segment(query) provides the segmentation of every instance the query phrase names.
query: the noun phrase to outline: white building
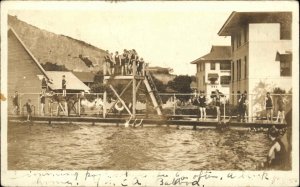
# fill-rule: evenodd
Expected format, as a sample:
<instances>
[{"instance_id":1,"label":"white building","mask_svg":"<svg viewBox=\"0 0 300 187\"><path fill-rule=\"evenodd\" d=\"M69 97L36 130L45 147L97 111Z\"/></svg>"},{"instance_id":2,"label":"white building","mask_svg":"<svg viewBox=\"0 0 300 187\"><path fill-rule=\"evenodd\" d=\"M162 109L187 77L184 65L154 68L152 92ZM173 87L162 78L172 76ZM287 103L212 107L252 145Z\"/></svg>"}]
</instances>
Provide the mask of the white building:
<instances>
[{"instance_id":1,"label":"white building","mask_svg":"<svg viewBox=\"0 0 300 187\"><path fill-rule=\"evenodd\" d=\"M289 92L292 87L292 47L291 34L292 12L232 12L232 13L222 27L218 33L219 36L231 36L232 57L231 68L231 80L230 89L232 94L237 94L239 90L241 92L247 91L249 94L249 105L248 110L249 116L256 114L264 109L262 97L263 98L267 91L271 93L276 86ZM232 103L237 104L237 96L232 96L231 99Z\"/></svg>"},{"instance_id":2,"label":"white building","mask_svg":"<svg viewBox=\"0 0 300 187\"><path fill-rule=\"evenodd\" d=\"M231 68L231 46L212 46L210 53L207 54L191 62L191 64L197 64L197 71L196 75L197 83L197 88L198 92L201 91L205 91L205 93L210 94L214 93L217 89L224 94L228 96L230 92Z\"/></svg>"}]
</instances>

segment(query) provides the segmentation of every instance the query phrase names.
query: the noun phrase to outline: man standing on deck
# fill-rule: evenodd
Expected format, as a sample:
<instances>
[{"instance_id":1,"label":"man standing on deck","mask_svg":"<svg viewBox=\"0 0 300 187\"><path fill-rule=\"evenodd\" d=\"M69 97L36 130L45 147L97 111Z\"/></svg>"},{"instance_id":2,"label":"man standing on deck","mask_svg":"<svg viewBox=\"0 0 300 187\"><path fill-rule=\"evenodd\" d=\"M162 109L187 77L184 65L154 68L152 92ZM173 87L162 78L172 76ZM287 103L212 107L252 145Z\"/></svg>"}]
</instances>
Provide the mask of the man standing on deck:
<instances>
[{"instance_id":1,"label":"man standing on deck","mask_svg":"<svg viewBox=\"0 0 300 187\"><path fill-rule=\"evenodd\" d=\"M241 122L245 122L246 105L246 97L244 93L243 92L239 100L239 115L241 118Z\"/></svg>"},{"instance_id":2,"label":"man standing on deck","mask_svg":"<svg viewBox=\"0 0 300 187\"><path fill-rule=\"evenodd\" d=\"M216 92L216 94L214 98L215 98L215 105L217 113L217 121L220 122L220 118L221 120L220 115L221 115L220 108L221 103L220 98L220 93L218 89L217 88L215 94Z\"/></svg>"},{"instance_id":3,"label":"man standing on deck","mask_svg":"<svg viewBox=\"0 0 300 187\"><path fill-rule=\"evenodd\" d=\"M40 95L41 110L41 116L44 116L45 114L45 92L42 91Z\"/></svg>"},{"instance_id":4,"label":"man standing on deck","mask_svg":"<svg viewBox=\"0 0 300 187\"><path fill-rule=\"evenodd\" d=\"M269 121L269 116L270 118L271 123L273 121L272 117L273 119L273 102L269 92L267 92L267 97L266 95L265 101L266 113L267 121Z\"/></svg>"},{"instance_id":5,"label":"man standing on deck","mask_svg":"<svg viewBox=\"0 0 300 187\"><path fill-rule=\"evenodd\" d=\"M62 96L65 97L66 95L66 82L65 75L63 75L62 78Z\"/></svg>"}]
</instances>

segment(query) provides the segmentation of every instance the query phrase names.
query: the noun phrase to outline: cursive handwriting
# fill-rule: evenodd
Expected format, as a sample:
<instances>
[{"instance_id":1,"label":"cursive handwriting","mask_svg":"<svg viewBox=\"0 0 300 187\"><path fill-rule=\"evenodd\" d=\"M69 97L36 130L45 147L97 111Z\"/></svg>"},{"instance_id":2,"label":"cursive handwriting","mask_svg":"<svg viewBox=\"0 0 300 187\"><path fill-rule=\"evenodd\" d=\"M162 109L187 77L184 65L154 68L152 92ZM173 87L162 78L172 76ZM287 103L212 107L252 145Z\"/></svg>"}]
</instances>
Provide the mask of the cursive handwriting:
<instances>
[{"instance_id":1,"label":"cursive handwriting","mask_svg":"<svg viewBox=\"0 0 300 187\"><path fill-rule=\"evenodd\" d=\"M85 185L92 186L160 186L196 186L203 187L206 185L231 181L246 181L244 182L251 181L256 182L263 181L268 182L271 184L278 183L281 179L280 177L266 171L248 172L241 171L225 172L206 171L204 170L187 173L188 172L170 172L166 171L154 172L147 172L147 175L143 172L125 171L107 173L103 171L85 170L87 171L62 171L29 171L26 173L22 172L21 176L16 173L11 178L12 180L21 181L30 181L32 185L75 186L81 186Z\"/></svg>"}]
</instances>

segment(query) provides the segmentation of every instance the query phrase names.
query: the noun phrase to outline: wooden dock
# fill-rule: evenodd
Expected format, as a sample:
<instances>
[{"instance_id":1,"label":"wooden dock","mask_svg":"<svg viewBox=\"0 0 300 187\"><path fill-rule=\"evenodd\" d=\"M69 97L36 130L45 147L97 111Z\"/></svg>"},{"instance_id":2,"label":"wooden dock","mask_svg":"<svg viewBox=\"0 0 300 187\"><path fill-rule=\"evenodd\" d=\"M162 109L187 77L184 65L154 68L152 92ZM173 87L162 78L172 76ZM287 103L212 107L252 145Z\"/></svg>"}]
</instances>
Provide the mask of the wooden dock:
<instances>
[{"instance_id":1,"label":"wooden dock","mask_svg":"<svg viewBox=\"0 0 300 187\"><path fill-rule=\"evenodd\" d=\"M218 127L221 125L229 127L252 128L269 128L273 126L280 129L285 127L288 125L285 123L268 122L265 120L257 120L254 122L239 122L235 120L227 121L224 123L222 120L220 125L217 120L213 119L199 120L199 121L195 118L172 119L170 118L144 118L143 121L143 126L148 126L152 125L161 126L189 126L194 128L199 127ZM97 117L79 117L73 116L75 117L57 116L37 116L32 118L32 122L46 123L50 124L55 122L64 123L89 123L93 125L123 125L128 118L112 117L105 118ZM22 121L26 121L26 116L8 116L8 121L15 122Z\"/></svg>"}]
</instances>

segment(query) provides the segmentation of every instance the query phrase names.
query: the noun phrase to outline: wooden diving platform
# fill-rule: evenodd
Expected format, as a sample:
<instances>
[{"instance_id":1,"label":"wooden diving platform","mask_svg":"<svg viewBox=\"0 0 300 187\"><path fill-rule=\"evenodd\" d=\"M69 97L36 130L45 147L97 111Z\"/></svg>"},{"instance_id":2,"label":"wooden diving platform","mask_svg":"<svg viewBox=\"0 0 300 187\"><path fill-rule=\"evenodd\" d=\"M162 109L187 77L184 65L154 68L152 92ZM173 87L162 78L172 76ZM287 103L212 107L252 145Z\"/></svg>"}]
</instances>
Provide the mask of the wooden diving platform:
<instances>
[{"instance_id":1,"label":"wooden diving platform","mask_svg":"<svg viewBox=\"0 0 300 187\"><path fill-rule=\"evenodd\" d=\"M198 121L195 117L195 119L191 118L181 119L159 118L144 118L143 121L143 126L153 125L160 126L165 126L163 125L172 126L190 126L194 128L199 127L217 127L223 125L229 127L253 128L269 128L273 126L280 129L287 127L286 123L267 122L266 120L257 120L254 122L248 122L228 121L219 123L214 119L207 119L203 121ZM88 123L100 125L122 125L125 123L128 118L112 117L103 118L99 117L88 117L76 116L72 117L62 116L33 116L32 119L33 123L36 122L48 123L49 124L57 122L69 123L76 122ZM13 122L22 122L26 120L26 116L8 116L8 121ZM140 118L139 117L138 122Z\"/></svg>"},{"instance_id":2,"label":"wooden diving platform","mask_svg":"<svg viewBox=\"0 0 300 187\"><path fill-rule=\"evenodd\" d=\"M139 80L144 80L145 78L144 76L134 75L115 75L117 76L113 75L105 75L104 78L104 80L113 80L111 79L118 80L130 80L134 79Z\"/></svg>"}]
</instances>

